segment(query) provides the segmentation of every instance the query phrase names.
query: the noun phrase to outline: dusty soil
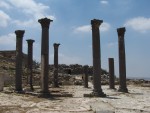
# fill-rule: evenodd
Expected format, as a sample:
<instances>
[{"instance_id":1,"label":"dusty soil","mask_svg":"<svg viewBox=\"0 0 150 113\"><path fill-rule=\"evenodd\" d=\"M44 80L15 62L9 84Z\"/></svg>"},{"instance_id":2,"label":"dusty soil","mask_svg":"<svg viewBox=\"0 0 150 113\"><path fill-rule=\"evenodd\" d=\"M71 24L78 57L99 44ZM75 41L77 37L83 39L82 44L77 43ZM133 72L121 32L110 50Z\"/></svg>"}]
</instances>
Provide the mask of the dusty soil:
<instances>
[{"instance_id":1,"label":"dusty soil","mask_svg":"<svg viewBox=\"0 0 150 113\"><path fill-rule=\"evenodd\" d=\"M142 87L130 85L128 87L129 93L121 93L116 91L118 90L110 90L107 85L103 86L102 85L103 92L107 94L107 98L95 98L83 97L83 94L87 94L91 93L93 88L91 83L89 83L89 88L83 88L83 86L77 86L73 85L67 86L62 86L59 88L51 88L49 89L55 91L55 93L66 93L73 94L73 97L65 97L43 98L39 98L35 96L24 94L10 93L8 94L4 92L0 92L0 113L150 113L150 87ZM118 88L118 86L115 87Z\"/></svg>"}]
</instances>

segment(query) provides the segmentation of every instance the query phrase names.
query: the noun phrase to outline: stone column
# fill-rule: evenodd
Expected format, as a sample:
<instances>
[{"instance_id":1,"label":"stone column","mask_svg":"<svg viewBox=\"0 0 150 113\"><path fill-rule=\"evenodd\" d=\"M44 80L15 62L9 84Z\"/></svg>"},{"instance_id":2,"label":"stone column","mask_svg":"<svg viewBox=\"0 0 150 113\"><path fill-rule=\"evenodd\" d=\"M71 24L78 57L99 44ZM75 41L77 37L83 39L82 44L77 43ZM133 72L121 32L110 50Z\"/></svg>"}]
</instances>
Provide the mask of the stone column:
<instances>
[{"instance_id":1,"label":"stone column","mask_svg":"<svg viewBox=\"0 0 150 113\"><path fill-rule=\"evenodd\" d=\"M23 75L22 70L22 60L23 56L22 49L22 42L25 31L23 30L17 30L15 31L16 37L16 68L15 83L15 91L20 93L21 91L22 93L22 73Z\"/></svg>"},{"instance_id":2,"label":"stone column","mask_svg":"<svg viewBox=\"0 0 150 113\"><path fill-rule=\"evenodd\" d=\"M109 88L111 89L115 89L114 84L114 59L112 58L110 58L108 59L109 63Z\"/></svg>"},{"instance_id":3,"label":"stone column","mask_svg":"<svg viewBox=\"0 0 150 113\"><path fill-rule=\"evenodd\" d=\"M53 83L53 87L59 87L58 82L58 48L60 44L56 43L53 44L54 48L54 72Z\"/></svg>"},{"instance_id":4,"label":"stone column","mask_svg":"<svg viewBox=\"0 0 150 113\"><path fill-rule=\"evenodd\" d=\"M41 18L43 19L39 19L38 21L41 25L42 29L42 34L41 39L42 37L41 44L41 93L44 95L50 94L49 93L48 81L49 71L49 27L51 21L53 21L47 18Z\"/></svg>"},{"instance_id":5,"label":"stone column","mask_svg":"<svg viewBox=\"0 0 150 113\"><path fill-rule=\"evenodd\" d=\"M104 94L101 88L101 59L100 44L100 37L99 26L102 24L103 20L101 20L93 19L92 21L91 19L92 31L92 41L93 57L93 84L94 88L93 93L94 96L104 97L107 95L105 94Z\"/></svg>"},{"instance_id":6,"label":"stone column","mask_svg":"<svg viewBox=\"0 0 150 113\"><path fill-rule=\"evenodd\" d=\"M87 88L88 88L88 65L85 65L84 68L84 78L83 76L84 82L84 87Z\"/></svg>"},{"instance_id":7,"label":"stone column","mask_svg":"<svg viewBox=\"0 0 150 113\"><path fill-rule=\"evenodd\" d=\"M117 91L124 92L128 92L128 90L126 86L126 63L125 54L125 50L124 35L126 30L124 26L123 28L119 28L117 29L118 35L118 42L119 56L119 80L120 78L119 90Z\"/></svg>"},{"instance_id":8,"label":"stone column","mask_svg":"<svg viewBox=\"0 0 150 113\"><path fill-rule=\"evenodd\" d=\"M34 40L30 39L29 39L27 40L26 40L28 44L28 71L29 79L30 89L33 90L33 89L32 78L33 80L32 72L33 58L33 44Z\"/></svg>"}]
</instances>

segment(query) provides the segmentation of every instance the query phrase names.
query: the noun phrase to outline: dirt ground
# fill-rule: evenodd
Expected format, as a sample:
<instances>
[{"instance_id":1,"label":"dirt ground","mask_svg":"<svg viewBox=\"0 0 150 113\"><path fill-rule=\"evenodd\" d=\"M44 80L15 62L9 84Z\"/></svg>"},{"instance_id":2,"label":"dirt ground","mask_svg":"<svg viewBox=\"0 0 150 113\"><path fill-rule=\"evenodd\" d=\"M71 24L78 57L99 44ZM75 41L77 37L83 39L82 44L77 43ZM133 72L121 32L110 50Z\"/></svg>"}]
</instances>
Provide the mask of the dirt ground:
<instances>
[{"instance_id":1,"label":"dirt ground","mask_svg":"<svg viewBox=\"0 0 150 113\"><path fill-rule=\"evenodd\" d=\"M89 88L85 88L82 86L73 85L67 86L62 86L59 88L50 88L50 92L51 91L58 93L68 94L68 93L73 95L73 97L65 97L43 98L39 98L36 96L34 96L26 94L8 93L4 92L0 92L0 113L150 113L150 87L142 87L130 85L128 87L129 93L121 93L116 90L110 90L107 85L102 86L103 92L107 94L107 98L95 98L83 97L83 94L89 94L91 93L93 88L91 83L89 83ZM116 85L116 89L119 87L117 86Z\"/></svg>"}]
</instances>

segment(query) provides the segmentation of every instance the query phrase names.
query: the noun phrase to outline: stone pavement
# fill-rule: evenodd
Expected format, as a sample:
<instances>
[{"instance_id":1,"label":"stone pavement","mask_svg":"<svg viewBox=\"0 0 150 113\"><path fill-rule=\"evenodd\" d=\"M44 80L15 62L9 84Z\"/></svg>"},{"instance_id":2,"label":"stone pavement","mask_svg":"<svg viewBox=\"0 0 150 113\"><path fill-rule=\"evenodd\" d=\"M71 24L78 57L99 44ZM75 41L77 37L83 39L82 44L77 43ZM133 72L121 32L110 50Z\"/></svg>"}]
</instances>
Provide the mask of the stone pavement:
<instances>
[{"instance_id":1,"label":"stone pavement","mask_svg":"<svg viewBox=\"0 0 150 113\"><path fill-rule=\"evenodd\" d=\"M129 92L131 93L124 93L118 92L115 90L111 90L107 88L110 86L102 86L103 91L108 95L110 95L105 98L97 98L99 97L93 98L83 97L83 94L91 93L93 88L91 88L92 84L89 83L89 88L85 88L82 86L76 86L70 85L72 86L61 86L61 88L55 88L55 90L60 90L65 93L65 92L73 94L73 97L57 97L49 99L41 98L36 97L38 96L33 96L25 94L19 94L13 93L7 94L3 92L0 93L0 113L150 113L150 87L144 87L128 86ZM118 86L115 87L118 88Z\"/></svg>"}]
</instances>

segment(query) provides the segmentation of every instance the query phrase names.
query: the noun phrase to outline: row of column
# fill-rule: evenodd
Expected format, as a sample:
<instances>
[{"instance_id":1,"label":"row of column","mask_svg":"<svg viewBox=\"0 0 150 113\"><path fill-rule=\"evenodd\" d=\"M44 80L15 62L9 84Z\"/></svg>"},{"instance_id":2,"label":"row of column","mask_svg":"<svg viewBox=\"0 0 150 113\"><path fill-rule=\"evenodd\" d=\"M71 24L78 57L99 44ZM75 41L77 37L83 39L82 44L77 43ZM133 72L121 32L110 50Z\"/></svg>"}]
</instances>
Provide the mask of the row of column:
<instances>
[{"instance_id":1,"label":"row of column","mask_svg":"<svg viewBox=\"0 0 150 113\"><path fill-rule=\"evenodd\" d=\"M93 88L94 86L93 92L92 94L96 96L101 96L103 97L107 95L105 94L104 94L101 88L101 61L100 42L100 34L99 29L100 25L104 22L101 20L93 19L92 21L91 19L92 33L92 40L93 60ZM41 39L42 37L41 46L41 93L46 95L49 94L48 85L49 65L49 26L51 21L52 23L52 20L45 18L41 19L40 19L37 21L41 24L42 30L42 34ZM119 74L120 82L119 91L127 92L128 91L126 87L126 71L125 52L125 47L124 40L125 28L119 28L118 30L117 28L118 36L119 58ZM22 91L22 39L25 31L23 30L17 30L15 32L17 40L16 43L16 80L15 85L16 91ZM55 67L54 72L54 84L53 82L54 87L58 87L58 80L57 82L58 76L58 48L60 44L54 44L54 63ZM27 40L28 44L28 56L30 57L28 60L28 67L30 75L30 85L31 89L33 89L32 82L32 45L34 41L35 40ZM113 75L114 74L113 70L113 59L109 59L110 65L110 75L112 74ZM115 79L114 78L110 76L110 81L111 80ZM112 87L114 83L112 81ZM86 71L86 66L85 69Z\"/></svg>"},{"instance_id":2,"label":"row of column","mask_svg":"<svg viewBox=\"0 0 150 113\"><path fill-rule=\"evenodd\" d=\"M100 43L100 34L99 29L100 25L104 22L102 20L94 19L92 21L91 19L92 33L92 41L93 57L93 83L94 89L92 95L97 96L104 97L107 95L105 94L104 94L101 88L101 60ZM124 40L125 28L123 27L124 28L119 28L117 29L118 37L118 43L119 59L119 89L118 91L124 92L128 92L128 90L126 86L126 69L125 52L125 45ZM110 84L110 88L114 88L114 62L113 58L110 58L109 61L109 68Z\"/></svg>"},{"instance_id":3,"label":"row of column","mask_svg":"<svg viewBox=\"0 0 150 113\"><path fill-rule=\"evenodd\" d=\"M23 30L17 30L15 31L16 37L16 68L15 83L15 91L20 92L22 92L22 73L23 75L22 70L22 60L23 56L22 49L22 44L23 38L25 31ZM33 55L33 44L34 40L30 39L26 40L28 44L28 59L27 63L28 61L28 66L26 67L28 67L27 71L28 73L26 74L29 74L29 82L31 90L33 90L32 81L32 71Z\"/></svg>"}]
</instances>

